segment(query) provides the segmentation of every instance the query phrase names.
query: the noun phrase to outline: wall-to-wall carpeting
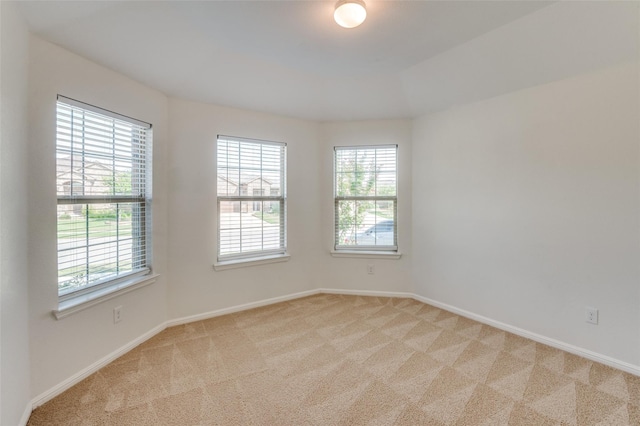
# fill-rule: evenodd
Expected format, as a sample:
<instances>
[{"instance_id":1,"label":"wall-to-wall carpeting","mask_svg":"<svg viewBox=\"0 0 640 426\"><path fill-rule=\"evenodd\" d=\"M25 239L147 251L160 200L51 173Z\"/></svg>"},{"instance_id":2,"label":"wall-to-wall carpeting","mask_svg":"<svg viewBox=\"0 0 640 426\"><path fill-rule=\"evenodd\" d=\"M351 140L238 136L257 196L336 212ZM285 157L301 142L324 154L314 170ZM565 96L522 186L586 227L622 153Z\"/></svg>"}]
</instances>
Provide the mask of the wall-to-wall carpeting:
<instances>
[{"instance_id":1,"label":"wall-to-wall carpeting","mask_svg":"<svg viewBox=\"0 0 640 426\"><path fill-rule=\"evenodd\" d=\"M291 425L383 424L436 425L640 425L640 378L526 339L410 299L381 298L322 294L179 326L164 331L34 411L28 425L79 424L150 425L238 424Z\"/></svg>"}]
</instances>

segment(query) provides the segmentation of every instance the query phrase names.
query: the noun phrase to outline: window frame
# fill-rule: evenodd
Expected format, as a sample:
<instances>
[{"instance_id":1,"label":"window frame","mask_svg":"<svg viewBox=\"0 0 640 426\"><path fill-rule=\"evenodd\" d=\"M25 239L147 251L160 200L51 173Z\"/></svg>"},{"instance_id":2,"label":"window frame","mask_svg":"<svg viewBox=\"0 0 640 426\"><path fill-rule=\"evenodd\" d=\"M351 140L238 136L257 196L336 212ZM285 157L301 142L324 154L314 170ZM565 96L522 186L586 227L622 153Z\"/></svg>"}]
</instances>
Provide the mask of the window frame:
<instances>
[{"instance_id":1,"label":"window frame","mask_svg":"<svg viewBox=\"0 0 640 426\"><path fill-rule=\"evenodd\" d=\"M363 145L341 146L334 146L333 161L333 189L334 207L333 211L334 215L333 225L334 229L333 234L333 249L331 253L334 257L343 257L340 255L346 255L353 254L357 257L372 257L392 255L399 258L398 235L398 153L399 148L398 144L385 144L383 145ZM395 195L391 196L361 196L357 195L343 196L338 195L338 163L338 151L355 151L357 157L357 151L362 150L377 150L379 149L394 149L395 159ZM393 231L394 245L343 245L339 244L339 206L341 201L370 201L375 202L384 201L393 203ZM380 222L372 224L369 228L377 227Z\"/></svg>"},{"instance_id":2,"label":"window frame","mask_svg":"<svg viewBox=\"0 0 640 426\"><path fill-rule=\"evenodd\" d=\"M137 145L137 155L144 155L141 161L131 161L132 170L139 168L135 175L143 178L139 191L129 194L99 194L79 195L73 193L73 181L63 184L63 195L56 189L57 208L62 205L72 205L87 206L105 204L130 204L139 210L137 214L131 214L132 220L138 218L132 226L132 232L139 232L138 236L132 239L131 263L138 260L142 263L130 271L122 273L117 272L76 288L65 291L60 289L60 254L59 239L56 235L58 257L57 288L58 298L60 306L75 306L85 304L96 298L103 298L110 293L123 291L127 287L137 285L142 281L149 283L154 281L148 278L152 273L152 223L151 219L152 155L153 126L148 123L102 108L57 94L56 109L56 174L60 173L59 155L67 153L71 159L70 173L73 173L73 156L81 154L83 167L87 151L84 147L79 150L64 147L59 128L62 108L84 114L104 116L105 121L112 120L114 127L117 122L124 122L140 133L143 142ZM114 134L110 140L115 154L118 139ZM86 125L83 121L81 138L84 146ZM92 264L87 254L84 264L88 271ZM85 230L87 245L90 237L90 230L88 225ZM122 241L118 229L114 242ZM57 218L56 230L58 235L60 219ZM109 158L115 162L117 157L113 154ZM132 151L131 158L135 160L136 156ZM58 180L56 176L56 187Z\"/></svg>"},{"instance_id":3,"label":"window frame","mask_svg":"<svg viewBox=\"0 0 640 426\"><path fill-rule=\"evenodd\" d=\"M217 270L230 269L243 266L248 266L289 260L287 243L287 143L218 134L216 140L216 200L217 222L217 240L216 261L213 266ZM250 191L238 181L239 190L237 195L220 195L217 186L219 177L227 178L219 174L219 162L220 144L222 140L264 146L275 146L281 148L280 159L280 171L281 177L277 195L254 195L255 188ZM278 202L279 210L279 247L275 249L265 249L221 255L222 240L221 223L221 202L235 202L246 203L248 209L252 211L256 203L273 202ZM259 168L260 175L255 178L262 178L264 169ZM264 193L264 187L260 191Z\"/></svg>"}]
</instances>

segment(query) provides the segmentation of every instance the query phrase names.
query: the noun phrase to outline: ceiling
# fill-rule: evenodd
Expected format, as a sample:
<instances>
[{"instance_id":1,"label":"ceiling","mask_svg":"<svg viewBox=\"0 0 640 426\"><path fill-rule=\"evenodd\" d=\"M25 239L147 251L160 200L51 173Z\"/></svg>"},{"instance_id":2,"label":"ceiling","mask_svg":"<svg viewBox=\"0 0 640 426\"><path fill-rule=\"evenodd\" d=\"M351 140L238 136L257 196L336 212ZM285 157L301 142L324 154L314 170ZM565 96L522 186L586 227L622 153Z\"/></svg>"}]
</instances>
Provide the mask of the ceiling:
<instances>
[{"instance_id":1,"label":"ceiling","mask_svg":"<svg viewBox=\"0 0 640 426\"><path fill-rule=\"evenodd\" d=\"M32 32L58 45L173 96L186 99L322 121L412 117L622 62L638 59L638 2L456 1L390 1L366 0L368 15L363 25L351 30L339 27L333 20L334 1L22 1L18 5Z\"/></svg>"}]
</instances>

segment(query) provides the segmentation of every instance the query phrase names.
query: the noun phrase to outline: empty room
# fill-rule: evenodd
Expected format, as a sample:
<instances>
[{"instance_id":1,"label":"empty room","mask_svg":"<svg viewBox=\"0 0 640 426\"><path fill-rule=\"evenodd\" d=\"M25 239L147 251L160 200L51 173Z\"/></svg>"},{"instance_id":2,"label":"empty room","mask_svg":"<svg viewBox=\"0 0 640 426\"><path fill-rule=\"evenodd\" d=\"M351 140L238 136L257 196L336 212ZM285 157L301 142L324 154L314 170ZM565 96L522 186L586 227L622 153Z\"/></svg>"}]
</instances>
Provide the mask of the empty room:
<instances>
[{"instance_id":1,"label":"empty room","mask_svg":"<svg viewBox=\"0 0 640 426\"><path fill-rule=\"evenodd\" d=\"M640 1L323 1L0 1L0 422L1 426L50 425L640 425Z\"/></svg>"}]
</instances>

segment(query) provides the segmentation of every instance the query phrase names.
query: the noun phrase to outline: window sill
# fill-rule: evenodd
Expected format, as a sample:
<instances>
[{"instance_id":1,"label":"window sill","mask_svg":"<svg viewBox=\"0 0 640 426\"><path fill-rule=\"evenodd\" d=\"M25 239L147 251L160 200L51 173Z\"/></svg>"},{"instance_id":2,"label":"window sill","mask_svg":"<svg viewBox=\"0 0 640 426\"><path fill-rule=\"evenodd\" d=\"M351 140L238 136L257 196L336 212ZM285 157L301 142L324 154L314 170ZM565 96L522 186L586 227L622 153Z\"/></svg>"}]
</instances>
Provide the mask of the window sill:
<instances>
[{"instance_id":1,"label":"window sill","mask_svg":"<svg viewBox=\"0 0 640 426\"><path fill-rule=\"evenodd\" d=\"M54 316L59 320L105 301L138 289L154 283L159 275L157 274L139 276L128 280L119 282L111 286L104 287L97 291L84 294L59 302L58 309L53 311Z\"/></svg>"},{"instance_id":2,"label":"window sill","mask_svg":"<svg viewBox=\"0 0 640 426\"><path fill-rule=\"evenodd\" d=\"M235 260L225 261L214 263L213 267L216 271L220 271L232 269L255 266L288 261L290 258L290 254L281 254L279 255L258 257L245 259L239 259Z\"/></svg>"},{"instance_id":3,"label":"window sill","mask_svg":"<svg viewBox=\"0 0 640 426\"><path fill-rule=\"evenodd\" d=\"M333 250L330 252L332 257L341 258L348 258L385 259L400 259L402 255L400 252L390 251L363 251Z\"/></svg>"}]
</instances>

